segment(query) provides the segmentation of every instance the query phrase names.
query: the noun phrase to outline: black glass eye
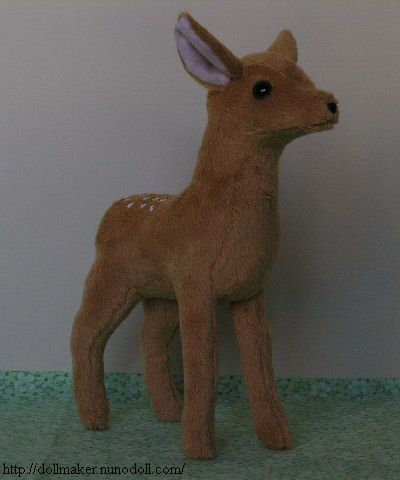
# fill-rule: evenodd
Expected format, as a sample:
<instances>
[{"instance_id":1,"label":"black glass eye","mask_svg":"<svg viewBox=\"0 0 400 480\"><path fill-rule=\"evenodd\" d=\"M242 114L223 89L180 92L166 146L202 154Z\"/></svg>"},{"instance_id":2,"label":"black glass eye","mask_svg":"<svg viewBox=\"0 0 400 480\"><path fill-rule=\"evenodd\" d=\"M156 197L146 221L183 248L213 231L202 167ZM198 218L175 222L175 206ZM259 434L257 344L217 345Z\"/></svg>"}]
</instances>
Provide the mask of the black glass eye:
<instances>
[{"instance_id":1,"label":"black glass eye","mask_svg":"<svg viewBox=\"0 0 400 480\"><path fill-rule=\"evenodd\" d=\"M272 90L272 86L269 82L264 80L261 80L256 82L253 88L253 95L257 100L261 100L269 96Z\"/></svg>"}]
</instances>

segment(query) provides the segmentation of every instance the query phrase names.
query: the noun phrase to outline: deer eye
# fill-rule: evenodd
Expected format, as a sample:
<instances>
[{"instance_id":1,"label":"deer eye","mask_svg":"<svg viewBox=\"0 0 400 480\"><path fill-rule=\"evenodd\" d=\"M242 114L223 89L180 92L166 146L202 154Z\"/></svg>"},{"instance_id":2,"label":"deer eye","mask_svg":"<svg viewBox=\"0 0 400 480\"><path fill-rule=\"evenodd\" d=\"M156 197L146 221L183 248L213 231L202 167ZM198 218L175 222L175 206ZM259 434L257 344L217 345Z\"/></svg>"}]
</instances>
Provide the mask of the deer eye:
<instances>
[{"instance_id":1,"label":"deer eye","mask_svg":"<svg viewBox=\"0 0 400 480\"><path fill-rule=\"evenodd\" d=\"M261 100L264 99L269 96L272 90L272 86L271 83L265 80L260 80L255 83L253 87L253 95L257 100Z\"/></svg>"}]
</instances>

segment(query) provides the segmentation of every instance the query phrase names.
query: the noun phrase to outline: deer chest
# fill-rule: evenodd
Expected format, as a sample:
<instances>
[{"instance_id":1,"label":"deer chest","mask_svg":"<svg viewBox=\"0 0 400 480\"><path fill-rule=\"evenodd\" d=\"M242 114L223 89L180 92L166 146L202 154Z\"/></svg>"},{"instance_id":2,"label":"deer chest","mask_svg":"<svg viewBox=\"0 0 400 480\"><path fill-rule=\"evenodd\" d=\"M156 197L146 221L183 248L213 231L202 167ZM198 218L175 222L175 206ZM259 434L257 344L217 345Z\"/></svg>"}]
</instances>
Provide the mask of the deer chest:
<instances>
[{"instance_id":1,"label":"deer chest","mask_svg":"<svg viewBox=\"0 0 400 480\"><path fill-rule=\"evenodd\" d=\"M232 301L242 300L250 297L264 288L266 280L271 270L272 265L277 255L279 246L279 226L276 221L267 225L260 225L258 229L248 231L237 229L228 233L221 242L219 251L216 256L212 276L217 296Z\"/></svg>"}]
</instances>

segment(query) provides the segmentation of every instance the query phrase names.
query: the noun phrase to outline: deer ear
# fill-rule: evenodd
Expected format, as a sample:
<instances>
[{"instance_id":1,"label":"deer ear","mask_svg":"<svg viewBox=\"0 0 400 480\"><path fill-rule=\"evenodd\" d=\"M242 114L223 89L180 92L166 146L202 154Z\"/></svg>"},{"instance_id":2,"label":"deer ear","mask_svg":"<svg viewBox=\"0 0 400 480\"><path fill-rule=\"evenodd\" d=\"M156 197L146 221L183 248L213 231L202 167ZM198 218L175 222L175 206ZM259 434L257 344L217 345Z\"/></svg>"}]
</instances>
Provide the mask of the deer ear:
<instances>
[{"instance_id":1,"label":"deer ear","mask_svg":"<svg viewBox=\"0 0 400 480\"><path fill-rule=\"evenodd\" d=\"M200 83L210 89L223 87L229 83L232 79L241 77L243 68L241 61L235 56L221 43L203 27L190 16L186 11L179 15L177 23L175 27L175 39L179 55L185 68L192 77Z\"/></svg>"},{"instance_id":2,"label":"deer ear","mask_svg":"<svg viewBox=\"0 0 400 480\"><path fill-rule=\"evenodd\" d=\"M273 44L269 47L268 52L272 52L277 53L282 55L293 62L297 62L298 58L298 53L297 44L296 40L290 30L282 30L278 35Z\"/></svg>"}]
</instances>

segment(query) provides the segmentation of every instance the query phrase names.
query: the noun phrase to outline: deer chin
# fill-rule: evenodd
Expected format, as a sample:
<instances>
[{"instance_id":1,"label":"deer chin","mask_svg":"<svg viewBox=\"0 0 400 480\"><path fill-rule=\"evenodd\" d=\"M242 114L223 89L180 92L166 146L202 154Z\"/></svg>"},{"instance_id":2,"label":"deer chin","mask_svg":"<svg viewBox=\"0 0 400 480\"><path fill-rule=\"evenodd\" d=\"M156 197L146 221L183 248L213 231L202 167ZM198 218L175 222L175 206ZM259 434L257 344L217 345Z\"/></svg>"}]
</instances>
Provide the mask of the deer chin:
<instances>
[{"instance_id":1,"label":"deer chin","mask_svg":"<svg viewBox=\"0 0 400 480\"><path fill-rule=\"evenodd\" d=\"M317 123L302 127L296 127L290 128L281 132L283 136L296 138L313 133L321 132L329 130L334 128L335 124L337 123L337 119L329 119L331 120L326 120L322 122Z\"/></svg>"},{"instance_id":2,"label":"deer chin","mask_svg":"<svg viewBox=\"0 0 400 480\"><path fill-rule=\"evenodd\" d=\"M256 136L260 136L263 140L262 144L286 144L297 138L310 134L329 130L333 128L337 122L337 120L330 119L332 120L328 120L307 126L291 127L279 131L274 134L273 132L257 132Z\"/></svg>"},{"instance_id":3,"label":"deer chin","mask_svg":"<svg viewBox=\"0 0 400 480\"><path fill-rule=\"evenodd\" d=\"M321 122L315 123L305 126L298 126L290 127L283 129L278 132L263 131L253 132L253 134L272 138L270 137L287 138L294 137L294 138L312 133L319 132L332 129L338 122L338 118L333 119L325 120Z\"/></svg>"},{"instance_id":4,"label":"deer chin","mask_svg":"<svg viewBox=\"0 0 400 480\"><path fill-rule=\"evenodd\" d=\"M333 129L336 122L331 121L327 121L322 123L314 124L304 129L304 134L307 134L321 132Z\"/></svg>"}]
</instances>

